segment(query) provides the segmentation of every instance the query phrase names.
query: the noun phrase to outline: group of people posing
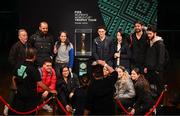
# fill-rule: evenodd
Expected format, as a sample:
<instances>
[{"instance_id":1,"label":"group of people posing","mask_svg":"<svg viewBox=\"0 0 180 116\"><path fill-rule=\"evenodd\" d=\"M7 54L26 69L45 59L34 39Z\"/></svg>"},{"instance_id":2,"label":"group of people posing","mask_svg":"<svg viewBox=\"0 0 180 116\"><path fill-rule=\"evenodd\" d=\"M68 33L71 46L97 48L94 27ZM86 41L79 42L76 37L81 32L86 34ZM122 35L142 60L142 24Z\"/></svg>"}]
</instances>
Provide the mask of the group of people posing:
<instances>
[{"instance_id":1,"label":"group of people posing","mask_svg":"<svg viewBox=\"0 0 180 116\"><path fill-rule=\"evenodd\" d=\"M9 103L15 110L23 112L29 111L35 108L54 93L62 103L67 111L68 112L74 112L75 115L88 115L103 114L108 115L121 114L122 110L115 104L115 99L119 99L123 104L127 108L131 107L130 114L143 114L153 107L154 96L152 92L152 87L149 86L154 84L155 93L157 97L162 90L163 83L163 72L165 61L165 46L161 37L157 36L157 31L155 26L149 26L145 31L143 24L139 21L134 22L134 33L133 33L126 37L122 29L117 31L115 40L106 35L106 29L104 26L100 26L96 29L99 36L93 39L92 58L92 70L91 74L83 75L82 77L78 77L73 71L74 59L74 50L73 45L69 40L68 32L64 31L59 32L58 41L54 42L54 38L48 32L48 23L44 21L40 23L38 31L28 39L28 35L26 29L19 29L18 34L19 41L12 46L9 55L9 61L13 70L12 73L12 91L15 97L11 97ZM52 113L52 104L47 104L42 107ZM59 107L55 110L59 114L65 114ZM9 114L16 114L16 113L9 110ZM35 115L35 112L31 113Z\"/></svg>"}]
</instances>

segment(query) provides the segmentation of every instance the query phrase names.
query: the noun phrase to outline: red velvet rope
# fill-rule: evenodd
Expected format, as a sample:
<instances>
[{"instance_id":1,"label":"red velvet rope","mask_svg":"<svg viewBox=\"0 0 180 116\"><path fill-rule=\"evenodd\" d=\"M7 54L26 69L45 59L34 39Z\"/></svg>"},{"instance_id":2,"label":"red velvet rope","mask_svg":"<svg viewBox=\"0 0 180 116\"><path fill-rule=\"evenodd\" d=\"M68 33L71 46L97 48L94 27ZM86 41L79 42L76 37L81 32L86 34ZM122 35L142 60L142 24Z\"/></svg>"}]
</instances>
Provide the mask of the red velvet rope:
<instances>
[{"instance_id":1,"label":"red velvet rope","mask_svg":"<svg viewBox=\"0 0 180 116\"><path fill-rule=\"evenodd\" d=\"M156 109L159 104L161 100L163 95L164 95L164 91L162 91L161 94L156 103L150 111L145 114L145 116L149 116L155 109L155 107Z\"/></svg>"},{"instance_id":2,"label":"red velvet rope","mask_svg":"<svg viewBox=\"0 0 180 116\"><path fill-rule=\"evenodd\" d=\"M0 98L0 99L4 105L5 105L11 110L17 114L29 114L34 112L42 107L47 103L51 100L49 99L52 99L52 97L51 97L48 99L42 104L38 106L36 106L38 107L30 111L26 112L20 112L15 110L10 106L9 105L2 97L1 95ZM147 116L151 114L159 104L164 94L164 92L167 90L165 90L161 92L161 94L158 99L156 103L150 111L145 114L145 116ZM66 110L62 104L56 96L56 99L60 107L64 112L65 114L69 116L70 115L72 115L70 113L66 111ZM124 108L119 99L116 99L116 101L120 106L126 114L132 116L132 114L131 114Z\"/></svg>"},{"instance_id":3,"label":"red velvet rope","mask_svg":"<svg viewBox=\"0 0 180 116\"><path fill-rule=\"evenodd\" d=\"M34 112L42 107L47 103L51 100L49 99L52 99L52 97L51 97L48 99L42 104L38 106L36 106L38 107L30 111L26 112L21 112L17 111L10 106L2 97L1 95L0 98L0 99L4 105L6 105L9 109L17 114L29 114Z\"/></svg>"},{"instance_id":4,"label":"red velvet rope","mask_svg":"<svg viewBox=\"0 0 180 116\"><path fill-rule=\"evenodd\" d=\"M9 109L17 114L29 114L34 112L42 107L52 99L52 97L51 97L48 99L42 104L38 106L36 106L38 107L30 111L26 112L21 112L17 111L10 106L2 97L1 95L0 97L0 101L9 108ZM65 113L65 114L69 116L70 115L72 115L70 113L66 111L66 110L62 104L58 99L56 96L56 99L60 107Z\"/></svg>"},{"instance_id":5,"label":"red velvet rope","mask_svg":"<svg viewBox=\"0 0 180 116\"><path fill-rule=\"evenodd\" d=\"M150 111L145 114L145 116L148 116L156 109L160 102L163 96L165 91L162 91L161 94L158 99L156 103ZM119 99L116 99L116 101L120 106L126 114L132 116L132 114L131 114L124 108Z\"/></svg>"},{"instance_id":6,"label":"red velvet rope","mask_svg":"<svg viewBox=\"0 0 180 116\"><path fill-rule=\"evenodd\" d=\"M117 97L116 101L120 106L125 113L130 116L132 116L132 114L127 111L122 104L118 98Z\"/></svg>"},{"instance_id":7,"label":"red velvet rope","mask_svg":"<svg viewBox=\"0 0 180 116\"><path fill-rule=\"evenodd\" d=\"M72 115L68 112L67 112L63 105L56 96L56 99L60 107L66 115L69 115L67 116Z\"/></svg>"}]
</instances>

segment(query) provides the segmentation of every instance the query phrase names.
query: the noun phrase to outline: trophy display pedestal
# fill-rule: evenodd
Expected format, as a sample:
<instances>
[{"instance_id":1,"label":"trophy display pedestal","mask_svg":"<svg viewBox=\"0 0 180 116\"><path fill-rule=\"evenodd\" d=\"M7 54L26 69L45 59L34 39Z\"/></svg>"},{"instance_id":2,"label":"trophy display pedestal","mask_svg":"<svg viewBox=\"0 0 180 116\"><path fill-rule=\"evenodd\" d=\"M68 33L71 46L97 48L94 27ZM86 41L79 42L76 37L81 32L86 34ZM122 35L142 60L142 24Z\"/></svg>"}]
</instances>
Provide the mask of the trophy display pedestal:
<instances>
[{"instance_id":1,"label":"trophy display pedestal","mask_svg":"<svg viewBox=\"0 0 180 116\"><path fill-rule=\"evenodd\" d=\"M75 64L74 68L75 66L75 71L78 76L80 77L85 74L89 74L89 73L91 70L91 58L89 57L85 57L81 56L83 57L77 56L79 57L75 57Z\"/></svg>"},{"instance_id":2,"label":"trophy display pedestal","mask_svg":"<svg viewBox=\"0 0 180 116\"><path fill-rule=\"evenodd\" d=\"M90 69L91 65L91 59L90 61L92 54L92 29L75 29L75 62L74 66L75 72L78 76L82 76L84 74L89 74Z\"/></svg>"}]
</instances>

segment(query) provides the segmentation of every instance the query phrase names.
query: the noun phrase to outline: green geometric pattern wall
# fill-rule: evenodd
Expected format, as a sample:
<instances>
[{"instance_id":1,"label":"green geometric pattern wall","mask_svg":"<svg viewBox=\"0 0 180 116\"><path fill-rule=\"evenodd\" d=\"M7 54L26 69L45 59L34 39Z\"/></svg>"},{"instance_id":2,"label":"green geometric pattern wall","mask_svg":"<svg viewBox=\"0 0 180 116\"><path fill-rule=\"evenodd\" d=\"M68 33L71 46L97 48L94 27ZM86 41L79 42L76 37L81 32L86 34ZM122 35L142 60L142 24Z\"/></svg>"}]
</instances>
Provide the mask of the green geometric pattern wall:
<instances>
[{"instance_id":1,"label":"green geometric pattern wall","mask_svg":"<svg viewBox=\"0 0 180 116\"><path fill-rule=\"evenodd\" d=\"M108 36L109 34L113 38L117 30L121 27L124 31L124 32L128 34L132 32L133 30L133 22L137 20L142 21L144 24L146 26L150 24L156 24L157 22L157 8L158 4L157 0L99 0L98 3L98 5L106 27L108 31Z\"/></svg>"}]
</instances>

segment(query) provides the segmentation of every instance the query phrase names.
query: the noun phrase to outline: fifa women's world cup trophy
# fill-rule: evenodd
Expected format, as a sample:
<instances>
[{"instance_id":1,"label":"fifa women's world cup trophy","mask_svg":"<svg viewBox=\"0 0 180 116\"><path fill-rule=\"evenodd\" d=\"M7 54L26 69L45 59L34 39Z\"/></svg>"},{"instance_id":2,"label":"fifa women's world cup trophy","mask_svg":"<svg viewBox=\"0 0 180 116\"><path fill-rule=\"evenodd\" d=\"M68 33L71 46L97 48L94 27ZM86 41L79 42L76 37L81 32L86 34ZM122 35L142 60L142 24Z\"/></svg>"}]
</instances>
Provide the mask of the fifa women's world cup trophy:
<instances>
[{"instance_id":1,"label":"fifa women's world cup trophy","mask_svg":"<svg viewBox=\"0 0 180 116\"><path fill-rule=\"evenodd\" d=\"M84 33L82 33L81 36L81 54L85 54L86 53L85 48L85 38L86 34Z\"/></svg>"}]
</instances>

